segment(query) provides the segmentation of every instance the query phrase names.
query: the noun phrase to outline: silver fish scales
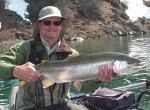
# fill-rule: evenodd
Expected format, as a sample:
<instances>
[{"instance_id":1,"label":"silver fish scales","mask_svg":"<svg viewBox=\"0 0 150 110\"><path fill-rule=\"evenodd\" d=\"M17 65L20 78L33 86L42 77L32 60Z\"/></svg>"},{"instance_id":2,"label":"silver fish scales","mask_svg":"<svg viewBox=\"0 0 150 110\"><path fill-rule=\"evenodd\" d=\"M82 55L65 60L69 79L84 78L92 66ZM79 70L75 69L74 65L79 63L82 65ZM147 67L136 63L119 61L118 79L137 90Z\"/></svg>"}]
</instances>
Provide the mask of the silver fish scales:
<instances>
[{"instance_id":1,"label":"silver fish scales","mask_svg":"<svg viewBox=\"0 0 150 110\"><path fill-rule=\"evenodd\" d=\"M127 74L137 71L137 66L138 66L140 62L141 61L137 59L129 56L125 54L113 52L103 52L105 53L88 54L77 56L77 57L64 60L51 62L47 62L42 64L36 65L35 67L43 76L43 77L48 79L53 82L60 83L76 81L82 81L94 79L98 77L99 65L103 66L106 64L107 64L112 67L113 67L113 71L116 73L118 73L121 75Z\"/></svg>"}]
</instances>

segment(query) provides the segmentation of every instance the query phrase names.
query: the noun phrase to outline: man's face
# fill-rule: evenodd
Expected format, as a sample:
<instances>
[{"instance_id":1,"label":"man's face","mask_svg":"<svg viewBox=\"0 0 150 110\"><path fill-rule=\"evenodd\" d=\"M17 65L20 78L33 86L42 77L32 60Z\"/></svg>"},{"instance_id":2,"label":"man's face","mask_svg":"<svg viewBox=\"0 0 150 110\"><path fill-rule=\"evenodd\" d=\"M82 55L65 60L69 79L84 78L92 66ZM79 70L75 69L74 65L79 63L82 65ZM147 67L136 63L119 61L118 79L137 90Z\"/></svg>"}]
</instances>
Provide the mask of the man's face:
<instances>
[{"instance_id":1,"label":"man's face","mask_svg":"<svg viewBox=\"0 0 150 110\"><path fill-rule=\"evenodd\" d=\"M44 40L45 40L49 43L50 47L54 46L54 43L55 45L58 41L61 29L62 29L61 20L61 18L59 17L48 17L50 18L46 18L40 21L39 20L38 27L40 31L40 36L44 38Z\"/></svg>"}]
</instances>

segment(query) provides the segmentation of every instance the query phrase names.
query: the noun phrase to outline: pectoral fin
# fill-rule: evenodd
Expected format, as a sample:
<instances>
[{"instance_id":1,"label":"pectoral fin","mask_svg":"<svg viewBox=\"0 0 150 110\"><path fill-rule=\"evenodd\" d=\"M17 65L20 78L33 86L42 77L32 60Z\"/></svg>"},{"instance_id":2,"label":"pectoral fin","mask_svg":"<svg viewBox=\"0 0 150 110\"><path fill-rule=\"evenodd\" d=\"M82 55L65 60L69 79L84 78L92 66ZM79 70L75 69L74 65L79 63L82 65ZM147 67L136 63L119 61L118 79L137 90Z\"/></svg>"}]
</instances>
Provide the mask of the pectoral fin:
<instances>
[{"instance_id":1,"label":"pectoral fin","mask_svg":"<svg viewBox=\"0 0 150 110\"><path fill-rule=\"evenodd\" d=\"M73 84L73 85L78 92L80 91L82 87L82 83L84 82L81 81L75 81Z\"/></svg>"},{"instance_id":2,"label":"pectoral fin","mask_svg":"<svg viewBox=\"0 0 150 110\"><path fill-rule=\"evenodd\" d=\"M43 88L46 88L54 84L55 83L47 79L44 79L42 80ZM25 81L21 81L20 80L19 85L20 88L24 86L25 85Z\"/></svg>"},{"instance_id":3,"label":"pectoral fin","mask_svg":"<svg viewBox=\"0 0 150 110\"><path fill-rule=\"evenodd\" d=\"M25 85L25 81L19 81L19 88L23 87Z\"/></svg>"},{"instance_id":4,"label":"pectoral fin","mask_svg":"<svg viewBox=\"0 0 150 110\"><path fill-rule=\"evenodd\" d=\"M44 88L46 88L54 84L55 83L47 79L45 79L42 81L43 87Z\"/></svg>"}]
</instances>

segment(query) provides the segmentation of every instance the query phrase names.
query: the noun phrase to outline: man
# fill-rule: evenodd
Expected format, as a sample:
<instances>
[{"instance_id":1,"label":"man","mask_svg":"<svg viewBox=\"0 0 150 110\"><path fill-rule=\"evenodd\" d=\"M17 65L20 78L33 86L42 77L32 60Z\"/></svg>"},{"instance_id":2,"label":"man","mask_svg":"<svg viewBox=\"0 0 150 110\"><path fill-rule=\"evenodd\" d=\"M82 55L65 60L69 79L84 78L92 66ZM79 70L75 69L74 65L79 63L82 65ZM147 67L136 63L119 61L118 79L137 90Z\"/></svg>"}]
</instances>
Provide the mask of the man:
<instances>
[{"instance_id":1,"label":"man","mask_svg":"<svg viewBox=\"0 0 150 110\"><path fill-rule=\"evenodd\" d=\"M73 110L75 109L86 110L86 108L80 105L78 105L71 103L67 103L69 100L69 83L62 83L58 84L56 83L53 85L43 89L43 85L41 80L41 76L42 76L33 66L40 63L44 60L52 61L57 60L62 60L68 57L68 55L73 54L73 52L77 52L71 48L66 44L64 39L63 37L66 30L66 19L62 16L60 11L57 7L51 6L47 6L40 11L37 23L36 28L33 35L34 40L21 42L11 47L9 51L0 56L0 78L11 78L9 79L17 78L21 81L25 81L25 85L24 86L20 86L16 99L16 110L67 110L71 109ZM97 82L102 81L110 81L113 71L106 64L104 68L100 67L99 72L99 77L96 79L92 81L85 81L81 90L91 90L96 88L97 86ZM89 88L89 85L93 86Z\"/></svg>"}]
</instances>

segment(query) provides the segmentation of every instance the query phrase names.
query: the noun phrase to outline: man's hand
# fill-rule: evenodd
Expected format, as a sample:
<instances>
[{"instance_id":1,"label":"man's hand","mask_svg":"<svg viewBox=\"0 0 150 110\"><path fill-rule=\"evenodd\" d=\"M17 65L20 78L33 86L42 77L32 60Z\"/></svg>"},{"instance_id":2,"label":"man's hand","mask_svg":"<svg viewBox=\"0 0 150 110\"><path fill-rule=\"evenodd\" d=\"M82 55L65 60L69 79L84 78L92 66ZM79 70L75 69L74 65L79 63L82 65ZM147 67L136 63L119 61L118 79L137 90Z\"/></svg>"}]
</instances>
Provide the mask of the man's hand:
<instances>
[{"instance_id":1,"label":"man's hand","mask_svg":"<svg viewBox=\"0 0 150 110\"><path fill-rule=\"evenodd\" d=\"M14 77L24 81L27 83L33 83L38 80L41 76L41 75L34 67L35 65L30 62L28 62L24 64L19 66L15 66L13 69L13 75Z\"/></svg>"},{"instance_id":2,"label":"man's hand","mask_svg":"<svg viewBox=\"0 0 150 110\"><path fill-rule=\"evenodd\" d=\"M108 82L112 80L112 77L119 77L119 74L113 72L113 68L112 67L108 67L107 63L106 65L103 66L105 67L100 66L99 69L99 77L94 81L98 82L102 81L103 82Z\"/></svg>"}]
</instances>

